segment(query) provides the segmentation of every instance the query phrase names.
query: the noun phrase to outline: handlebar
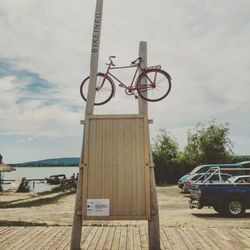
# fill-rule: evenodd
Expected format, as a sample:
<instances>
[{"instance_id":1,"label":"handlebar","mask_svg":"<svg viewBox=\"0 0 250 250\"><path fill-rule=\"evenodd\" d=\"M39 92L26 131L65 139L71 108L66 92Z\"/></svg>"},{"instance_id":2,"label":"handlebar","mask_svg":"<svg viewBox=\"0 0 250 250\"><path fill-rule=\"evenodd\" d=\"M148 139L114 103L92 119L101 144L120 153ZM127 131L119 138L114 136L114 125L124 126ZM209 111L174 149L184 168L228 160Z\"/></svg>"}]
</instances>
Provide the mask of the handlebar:
<instances>
[{"instance_id":1,"label":"handlebar","mask_svg":"<svg viewBox=\"0 0 250 250\"><path fill-rule=\"evenodd\" d=\"M131 64L137 64L135 63L142 64L140 63L144 60L140 57L137 58L137 59L131 62ZM113 60L112 59L117 57L115 56L109 56L110 63L106 63L106 65L109 65L116 66L113 62Z\"/></svg>"},{"instance_id":2,"label":"handlebar","mask_svg":"<svg viewBox=\"0 0 250 250\"><path fill-rule=\"evenodd\" d=\"M141 63L143 59L140 57L137 58L137 59L131 62L131 64L136 64L136 63L140 64Z\"/></svg>"},{"instance_id":3,"label":"handlebar","mask_svg":"<svg viewBox=\"0 0 250 250\"><path fill-rule=\"evenodd\" d=\"M116 58L116 56L109 56L110 63L106 63L107 65L111 64L113 66L117 66L113 63L112 58Z\"/></svg>"}]
</instances>

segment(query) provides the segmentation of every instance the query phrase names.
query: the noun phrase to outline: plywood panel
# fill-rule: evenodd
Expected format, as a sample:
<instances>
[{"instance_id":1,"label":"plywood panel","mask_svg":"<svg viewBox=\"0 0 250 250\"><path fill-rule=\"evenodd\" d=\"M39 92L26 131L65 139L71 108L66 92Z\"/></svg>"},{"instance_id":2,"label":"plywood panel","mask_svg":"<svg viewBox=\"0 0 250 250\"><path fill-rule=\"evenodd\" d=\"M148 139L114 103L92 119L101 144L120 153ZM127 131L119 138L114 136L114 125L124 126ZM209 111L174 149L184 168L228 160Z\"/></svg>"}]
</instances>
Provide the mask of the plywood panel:
<instances>
[{"instance_id":1,"label":"plywood panel","mask_svg":"<svg viewBox=\"0 0 250 250\"><path fill-rule=\"evenodd\" d=\"M84 219L149 219L150 214L149 187L149 171L148 130L148 121L145 115L95 115L87 117L85 130L87 139L85 140L84 157L84 184L83 211ZM88 216L86 206L88 199L109 199L110 208L110 212L109 216Z\"/></svg>"}]
</instances>

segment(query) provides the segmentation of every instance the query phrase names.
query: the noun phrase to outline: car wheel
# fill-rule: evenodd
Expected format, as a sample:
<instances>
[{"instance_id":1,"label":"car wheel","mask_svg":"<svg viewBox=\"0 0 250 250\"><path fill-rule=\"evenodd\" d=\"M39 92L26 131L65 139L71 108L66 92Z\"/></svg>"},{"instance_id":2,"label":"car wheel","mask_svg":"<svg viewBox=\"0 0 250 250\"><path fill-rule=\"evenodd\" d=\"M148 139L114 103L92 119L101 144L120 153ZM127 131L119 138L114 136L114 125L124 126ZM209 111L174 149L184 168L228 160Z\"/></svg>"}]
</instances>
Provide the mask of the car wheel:
<instances>
[{"instance_id":1,"label":"car wheel","mask_svg":"<svg viewBox=\"0 0 250 250\"><path fill-rule=\"evenodd\" d=\"M227 216L232 217L242 217L245 213L245 205L243 201L241 199L237 198L230 198L226 203L225 212Z\"/></svg>"}]
</instances>

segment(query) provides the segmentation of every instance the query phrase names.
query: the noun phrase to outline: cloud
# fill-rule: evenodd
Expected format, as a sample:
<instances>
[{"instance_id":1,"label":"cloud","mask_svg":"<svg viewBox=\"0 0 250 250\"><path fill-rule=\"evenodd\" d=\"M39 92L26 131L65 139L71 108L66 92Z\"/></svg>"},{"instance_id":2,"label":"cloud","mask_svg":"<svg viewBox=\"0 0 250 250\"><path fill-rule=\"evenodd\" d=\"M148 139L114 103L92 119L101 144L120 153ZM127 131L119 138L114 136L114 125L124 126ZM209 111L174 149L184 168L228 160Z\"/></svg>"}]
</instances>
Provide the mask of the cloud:
<instances>
[{"instance_id":1,"label":"cloud","mask_svg":"<svg viewBox=\"0 0 250 250\"><path fill-rule=\"evenodd\" d=\"M10 62L5 62L6 68L2 67L2 70L5 72L0 79L0 87L1 97L0 104L1 124L0 131L2 135L6 134L13 135L21 135L30 138L59 138L67 136L72 136L72 131L65 129L72 127L70 122L79 120L79 114L76 112L81 108L72 102L69 105L68 101L69 97L65 98L63 93L61 93L59 88L48 82L37 74L20 69L16 69ZM67 91L67 96L70 96L73 100L71 93ZM65 130L70 132L68 134Z\"/></svg>"},{"instance_id":2,"label":"cloud","mask_svg":"<svg viewBox=\"0 0 250 250\"><path fill-rule=\"evenodd\" d=\"M137 57L139 41L148 41L148 65L161 64L173 77L173 85L170 95L160 103L149 103L149 116L154 120L154 124L150 125L152 137L156 135L159 128L164 128L176 137L181 146L186 144L186 130L195 126L199 122L206 122L214 118L221 122L229 122L231 126L231 134L235 142L235 151L240 154L249 154L249 132L248 125L250 121L249 110L249 71L250 59L249 55L250 33L249 29L250 3L246 0L225 0L217 1L175 0L135 1L109 0L104 3L100 53L99 70L104 71L108 56L117 55L116 65L126 65ZM78 120L83 119L85 103L80 99L79 90L81 81L89 74L90 48L94 16L95 0L69 2L65 0L44 1L26 0L21 1L15 0L10 1L4 0L0 4L0 30L2 39L0 39L0 117L2 121L0 128L0 148L4 137L5 147L12 147L6 141L16 142L22 140L31 143L37 150L36 157L48 155L39 143L47 141L51 152L60 155L60 151L55 149L58 142L62 144L64 140L77 152L83 134ZM125 95L124 90L116 86L116 96L105 106L95 108L95 113L138 113L137 100ZM119 75L126 81L131 78L127 71ZM28 159L28 153L20 154L16 159ZM61 152L62 157L67 151L66 146Z\"/></svg>"}]
</instances>

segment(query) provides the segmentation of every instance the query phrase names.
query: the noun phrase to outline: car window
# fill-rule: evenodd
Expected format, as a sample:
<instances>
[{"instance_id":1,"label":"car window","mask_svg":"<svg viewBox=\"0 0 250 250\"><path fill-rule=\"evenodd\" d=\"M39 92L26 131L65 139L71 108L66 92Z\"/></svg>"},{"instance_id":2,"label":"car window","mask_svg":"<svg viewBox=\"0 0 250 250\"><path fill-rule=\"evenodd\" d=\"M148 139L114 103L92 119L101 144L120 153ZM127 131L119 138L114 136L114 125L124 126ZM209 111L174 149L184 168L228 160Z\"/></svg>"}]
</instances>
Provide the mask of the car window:
<instances>
[{"instance_id":1,"label":"car window","mask_svg":"<svg viewBox=\"0 0 250 250\"><path fill-rule=\"evenodd\" d=\"M229 179L230 177L230 175L221 175L222 179L225 181Z\"/></svg>"},{"instance_id":2,"label":"car window","mask_svg":"<svg viewBox=\"0 0 250 250\"><path fill-rule=\"evenodd\" d=\"M250 183L250 177L243 177L238 179L240 179L240 180L236 182L243 183Z\"/></svg>"},{"instance_id":3,"label":"car window","mask_svg":"<svg viewBox=\"0 0 250 250\"><path fill-rule=\"evenodd\" d=\"M242 178L238 178L236 182L239 183L244 183L244 179Z\"/></svg>"},{"instance_id":4,"label":"car window","mask_svg":"<svg viewBox=\"0 0 250 250\"><path fill-rule=\"evenodd\" d=\"M246 177L248 178L245 178L245 182L248 183L250 183L250 177Z\"/></svg>"},{"instance_id":5,"label":"car window","mask_svg":"<svg viewBox=\"0 0 250 250\"><path fill-rule=\"evenodd\" d=\"M200 173L199 175L195 175L192 179L192 180L196 180L201 177Z\"/></svg>"},{"instance_id":6,"label":"car window","mask_svg":"<svg viewBox=\"0 0 250 250\"><path fill-rule=\"evenodd\" d=\"M218 175L214 175L209 179L212 181L219 181L219 176Z\"/></svg>"},{"instance_id":7,"label":"car window","mask_svg":"<svg viewBox=\"0 0 250 250\"><path fill-rule=\"evenodd\" d=\"M190 173L190 174L194 174L199 172L200 166L198 166L194 168Z\"/></svg>"},{"instance_id":8,"label":"car window","mask_svg":"<svg viewBox=\"0 0 250 250\"><path fill-rule=\"evenodd\" d=\"M204 173L208 171L210 167L203 167L196 172L198 173Z\"/></svg>"}]
</instances>

